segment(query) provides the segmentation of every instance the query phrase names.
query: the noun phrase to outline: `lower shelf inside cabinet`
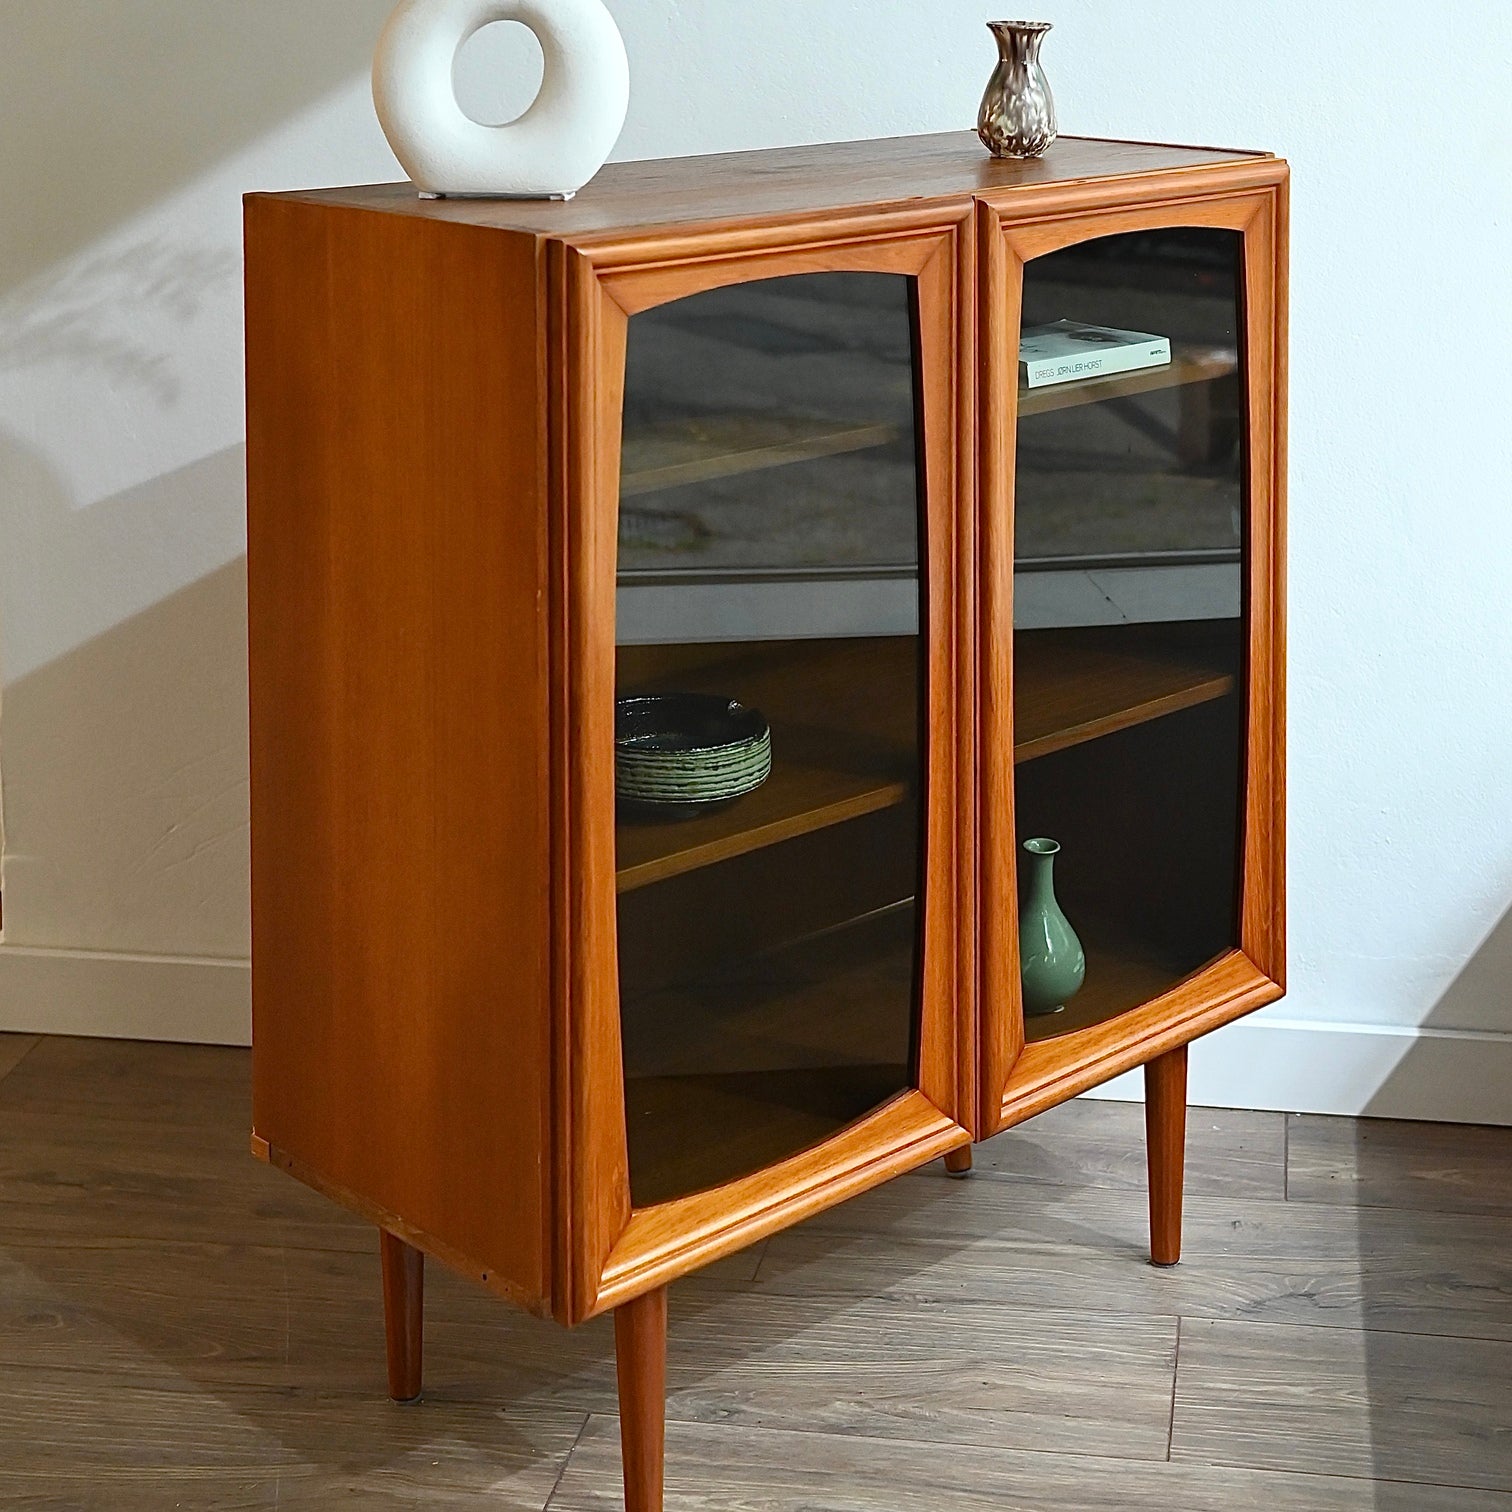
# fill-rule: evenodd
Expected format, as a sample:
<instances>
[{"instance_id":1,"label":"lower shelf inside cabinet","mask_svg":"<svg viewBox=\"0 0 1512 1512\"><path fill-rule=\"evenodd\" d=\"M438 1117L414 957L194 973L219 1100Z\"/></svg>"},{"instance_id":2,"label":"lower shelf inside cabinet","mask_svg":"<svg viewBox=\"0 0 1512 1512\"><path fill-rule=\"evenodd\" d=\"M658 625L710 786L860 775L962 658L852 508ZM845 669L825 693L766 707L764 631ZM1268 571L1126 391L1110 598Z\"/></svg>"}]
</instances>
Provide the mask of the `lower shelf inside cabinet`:
<instances>
[{"instance_id":1,"label":"lower shelf inside cabinet","mask_svg":"<svg viewBox=\"0 0 1512 1512\"><path fill-rule=\"evenodd\" d=\"M879 1002L905 1003L913 997L914 909L907 904L879 911L742 963L738 977L723 980L717 971L681 985L657 989L621 1003L626 1045L626 1109L633 1201L639 1208L722 1184L801 1151L837 1133L913 1085L910 1014L877 1012Z\"/></svg>"},{"instance_id":2,"label":"lower shelf inside cabinet","mask_svg":"<svg viewBox=\"0 0 1512 1512\"><path fill-rule=\"evenodd\" d=\"M1180 959L1175 953L1089 919L1077 921L1086 956L1087 969L1084 986L1059 1013L1025 1017L1025 1038L1030 1044L1105 1023L1163 994L1193 970L1191 963Z\"/></svg>"},{"instance_id":3,"label":"lower shelf inside cabinet","mask_svg":"<svg viewBox=\"0 0 1512 1512\"><path fill-rule=\"evenodd\" d=\"M1241 828L1243 707L1231 680L1216 695L1018 766L1016 777L1018 839L1047 836L1062 846L1053 863L1055 895L1086 951L1086 974L1083 986L1058 1013L1025 1018L1026 1039L1034 1043L1105 1023L1164 994L1237 942Z\"/></svg>"}]
</instances>

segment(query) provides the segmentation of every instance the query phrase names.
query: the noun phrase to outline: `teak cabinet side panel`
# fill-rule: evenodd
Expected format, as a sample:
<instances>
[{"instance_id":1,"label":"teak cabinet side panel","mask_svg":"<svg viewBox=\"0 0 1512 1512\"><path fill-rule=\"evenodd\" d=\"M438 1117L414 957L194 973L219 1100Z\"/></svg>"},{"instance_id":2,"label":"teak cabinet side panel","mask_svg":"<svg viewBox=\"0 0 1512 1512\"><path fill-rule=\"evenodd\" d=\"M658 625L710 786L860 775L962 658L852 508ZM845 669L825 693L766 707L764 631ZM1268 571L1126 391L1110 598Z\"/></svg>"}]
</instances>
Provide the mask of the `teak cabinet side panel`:
<instances>
[{"instance_id":1,"label":"teak cabinet side panel","mask_svg":"<svg viewBox=\"0 0 1512 1512\"><path fill-rule=\"evenodd\" d=\"M550 1307L548 876L544 299L538 249L531 237L257 196L247 204L248 432L255 1136L274 1160L388 1227L540 1311Z\"/></svg>"}]
</instances>

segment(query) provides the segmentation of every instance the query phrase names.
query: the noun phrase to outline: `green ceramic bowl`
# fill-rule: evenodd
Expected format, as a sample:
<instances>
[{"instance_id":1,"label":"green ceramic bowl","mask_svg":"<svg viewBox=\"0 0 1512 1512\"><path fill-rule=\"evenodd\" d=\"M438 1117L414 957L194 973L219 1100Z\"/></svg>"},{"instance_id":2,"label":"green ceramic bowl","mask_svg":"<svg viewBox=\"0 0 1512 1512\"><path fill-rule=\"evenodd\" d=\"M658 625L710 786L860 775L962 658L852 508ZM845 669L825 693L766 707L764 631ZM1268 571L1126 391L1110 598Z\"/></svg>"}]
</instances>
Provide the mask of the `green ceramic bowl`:
<instances>
[{"instance_id":1,"label":"green ceramic bowl","mask_svg":"<svg viewBox=\"0 0 1512 1512\"><path fill-rule=\"evenodd\" d=\"M694 693L673 693L620 699L615 706L616 795L637 805L673 806L685 809L728 801L754 790L765 781L771 770L770 728L761 713L723 696Z\"/></svg>"}]
</instances>

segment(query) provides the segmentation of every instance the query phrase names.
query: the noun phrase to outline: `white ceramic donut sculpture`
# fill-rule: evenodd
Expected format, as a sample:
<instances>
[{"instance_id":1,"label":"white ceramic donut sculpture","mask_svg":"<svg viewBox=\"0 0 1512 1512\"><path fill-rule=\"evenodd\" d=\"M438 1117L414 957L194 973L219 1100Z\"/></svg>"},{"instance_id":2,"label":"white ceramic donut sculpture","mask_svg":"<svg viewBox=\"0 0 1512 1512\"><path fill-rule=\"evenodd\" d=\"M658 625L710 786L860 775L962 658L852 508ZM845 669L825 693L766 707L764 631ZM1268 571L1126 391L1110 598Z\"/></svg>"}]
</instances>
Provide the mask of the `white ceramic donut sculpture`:
<instances>
[{"instance_id":1,"label":"white ceramic donut sculpture","mask_svg":"<svg viewBox=\"0 0 1512 1512\"><path fill-rule=\"evenodd\" d=\"M630 94L628 61L620 32L601 0L404 0L389 18L378 45L373 68L373 94L379 120L398 160L422 194L510 197L569 197L590 180L609 156L623 126ZM501 21L521 22L537 36L545 60L538 97L518 120L502 125L482 125L465 114L457 100L453 78L454 59L465 42L484 26Z\"/></svg>"}]
</instances>

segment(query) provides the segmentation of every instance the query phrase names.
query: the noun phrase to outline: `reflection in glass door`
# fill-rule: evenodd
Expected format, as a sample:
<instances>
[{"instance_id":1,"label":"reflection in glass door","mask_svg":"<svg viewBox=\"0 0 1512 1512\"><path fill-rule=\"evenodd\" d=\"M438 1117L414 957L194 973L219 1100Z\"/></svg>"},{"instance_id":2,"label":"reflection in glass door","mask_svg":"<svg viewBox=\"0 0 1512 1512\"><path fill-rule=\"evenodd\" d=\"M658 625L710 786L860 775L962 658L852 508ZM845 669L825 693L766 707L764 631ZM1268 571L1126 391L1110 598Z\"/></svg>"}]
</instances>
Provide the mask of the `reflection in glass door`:
<instances>
[{"instance_id":1,"label":"reflection in glass door","mask_svg":"<svg viewBox=\"0 0 1512 1512\"><path fill-rule=\"evenodd\" d=\"M914 281L901 275L839 272L794 275L695 294L631 317L628 337L619 524L616 732L618 947L632 1203L640 1208L748 1174L827 1138L914 1085L918 1013L923 683Z\"/></svg>"},{"instance_id":2,"label":"reflection in glass door","mask_svg":"<svg viewBox=\"0 0 1512 1512\"><path fill-rule=\"evenodd\" d=\"M1098 1023L1156 996L1237 942L1242 783L1245 523L1241 236L1232 231L1188 228L1103 237L1034 259L1025 266L1015 489L1014 686L1017 838L1058 840L1055 890L1086 951L1086 984L1057 1011L1025 1020L1030 1041Z\"/></svg>"}]
</instances>

